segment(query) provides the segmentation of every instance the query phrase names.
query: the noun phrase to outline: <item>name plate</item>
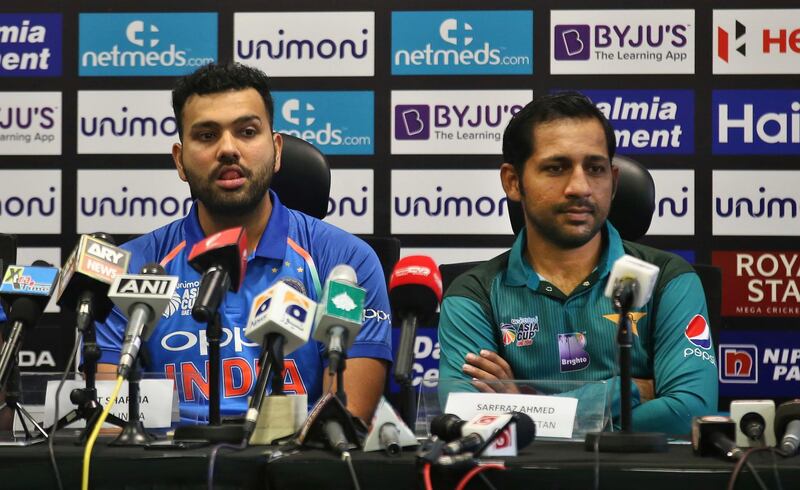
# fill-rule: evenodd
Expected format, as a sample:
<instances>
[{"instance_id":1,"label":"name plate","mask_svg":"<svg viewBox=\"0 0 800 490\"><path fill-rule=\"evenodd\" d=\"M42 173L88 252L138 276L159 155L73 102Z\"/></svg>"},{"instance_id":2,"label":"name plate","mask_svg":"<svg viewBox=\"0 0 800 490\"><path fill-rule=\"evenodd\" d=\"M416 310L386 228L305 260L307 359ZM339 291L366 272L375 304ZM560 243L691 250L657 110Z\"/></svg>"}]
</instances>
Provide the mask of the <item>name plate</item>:
<instances>
[{"instance_id":1,"label":"name plate","mask_svg":"<svg viewBox=\"0 0 800 490\"><path fill-rule=\"evenodd\" d=\"M515 411L524 413L532 418L536 426L536 437L568 438L572 437L578 402L578 398L536 395L483 393L450 393L445 408L445 413L451 413L464 420L468 420L479 414L495 414Z\"/></svg>"},{"instance_id":2,"label":"name plate","mask_svg":"<svg viewBox=\"0 0 800 490\"><path fill-rule=\"evenodd\" d=\"M140 412L139 417L145 428L169 428L173 419L173 408L175 408L175 416L177 421L178 411L177 393L174 389L174 381L167 379L144 379L139 382L139 404ZM76 407L70 400L70 393L73 389L85 387L85 382L81 380L67 380L61 390L59 402L59 418L72 411ZM49 426L54 422L55 402L55 396L59 381L55 380L47 383L45 398L45 407L44 420L45 426ZM129 417L128 400L128 382L124 381L110 413L126 421ZM105 407L109 402L116 381L96 381L97 397L99 404ZM70 427L79 428L85 426L85 421L81 419L70 425ZM106 422L103 427L107 428L114 427Z\"/></svg>"}]
</instances>

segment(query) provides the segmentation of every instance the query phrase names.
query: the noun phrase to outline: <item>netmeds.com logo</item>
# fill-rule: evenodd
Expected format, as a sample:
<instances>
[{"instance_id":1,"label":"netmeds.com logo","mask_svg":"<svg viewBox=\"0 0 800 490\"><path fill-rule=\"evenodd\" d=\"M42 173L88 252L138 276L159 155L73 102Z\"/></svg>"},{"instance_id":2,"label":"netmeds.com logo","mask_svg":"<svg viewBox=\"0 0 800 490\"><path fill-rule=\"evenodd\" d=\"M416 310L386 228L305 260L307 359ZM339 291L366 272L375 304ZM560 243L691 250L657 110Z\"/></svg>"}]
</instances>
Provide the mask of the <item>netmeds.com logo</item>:
<instances>
[{"instance_id":1,"label":"netmeds.com logo","mask_svg":"<svg viewBox=\"0 0 800 490\"><path fill-rule=\"evenodd\" d=\"M82 13L79 17L80 28L79 39L79 76L164 76L188 74L198 67L217 60L217 13L130 13L120 14Z\"/></svg>"},{"instance_id":2,"label":"netmeds.com logo","mask_svg":"<svg viewBox=\"0 0 800 490\"><path fill-rule=\"evenodd\" d=\"M435 11L431 12L392 12L392 75L447 74L533 74L533 11Z\"/></svg>"},{"instance_id":3,"label":"netmeds.com logo","mask_svg":"<svg viewBox=\"0 0 800 490\"><path fill-rule=\"evenodd\" d=\"M374 93L370 91L338 92L311 92L273 92L275 102L275 130L301 138L316 146L325 154L354 155L372 155L374 151Z\"/></svg>"}]
</instances>

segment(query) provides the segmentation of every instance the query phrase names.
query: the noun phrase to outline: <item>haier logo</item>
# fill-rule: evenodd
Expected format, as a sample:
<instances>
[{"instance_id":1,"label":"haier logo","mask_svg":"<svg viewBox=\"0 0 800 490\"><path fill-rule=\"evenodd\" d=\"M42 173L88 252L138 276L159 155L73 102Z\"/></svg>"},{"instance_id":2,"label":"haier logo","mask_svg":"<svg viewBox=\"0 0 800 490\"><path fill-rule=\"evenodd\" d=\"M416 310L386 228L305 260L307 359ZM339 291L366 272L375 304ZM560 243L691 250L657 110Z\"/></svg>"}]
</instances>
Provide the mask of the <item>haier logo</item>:
<instances>
[{"instance_id":1,"label":"haier logo","mask_svg":"<svg viewBox=\"0 0 800 490\"><path fill-rule=\"evenodd\" d=\"M271 76L374 76L374 12L271 12L267 13L234 13L234 60L261 69Z\"/></svg>"},{"instance_id":2,"label":"haier logo","mask_svg":"<svg viewBox=\"0 0 800 490\"><path fill-rule=\"evenodd\" d=\"M60 76L62 72L62 14L0 14L0 77L30 76Z\"/></svg>"},{"instance_id":3,"label":"haier logo","mask_svg":"<svg viewBox=\"0 0 800 490\"><path fill-rule=\"evenodd\" d=\"M509 121L532 97L532 91L527 90L487 91L392 91L392 139L391 150L393 154L501 154L502 132Z\"/></svg>"},{"instance_id":4,"label":"haier logo","mask_svg":"<svg viewBox=\"0 0 800 490\"><path fill-rule=\"evenodd\" d=\"M187 215L192 203L187 185L179 179L174 170L79 170L77 189L77 233L90 233L94 230L102 230L112 233L122 233L127 234L144 233Z\"/></svg>"},{"instance_id":5,"label":"haier logo","mask_svg":"<svg viewBox=\"0 0 800 490\"><path fill-rule=\"evenodd\" d=\"M650 170L655 183L656 199L656 209L653 216L653 220L647 233L649 235L694 235L695 209L694 188L694 170Z\"/></svg>"},{"instance_id":6,"label":"haier logo","mask_svg":"<svg viewBox=\"0 0 800 490\"><path fill-rule=\"evenodd\" d=\"M457 234L474 233L492 235L505 235L511 233L510 222L507 214L505 193L501 187L498 170L396 170L391 173L392 196L391 234Z\"/></svg>"},{"instance_id":7,"label":"haier logo","mask_svg":"<svg viewBox=\"0 0 800 490\"><path fill-rule=\"evenodd\" d=\"M616 136L618 152L625 154L690 154L694 152L694 93L689 90L628 90L624 91L608 90L583 90L611 122Z\"/></svg>"},{"instance_id":8,"label":"haier logo","mask_svg":"<svg viewBox=\"0 0 800 490\"><path fill-rule=\"evenodd\" d=\"M720 362L719 379L721 383L742 383L753 384L758 383L758 348L754 345L739 345L721 344L719 347L719 356Z\"/></svg>"},{"instance_id":9,"label":"haier logo","mask_svg":"<svg viewBox=\"0 0 800 490\"><path fill-rule=\"evenodd\" d=\"M800 90L714 90L712 94L712 126L714 134L712 142L712 150L714 154L759 154L792 155L800 154Z\"/></svg>"},{"instance_id":10,"label":"haier logo","mask_svg":"<svg viewBox=\"0 0 800 490\"><path fill-rule=\"evenodd\" d=\"M413 75L430 74L434 75L477 74L533 74L533 11L427 11L423 12L392 12L392 75Z\"/></svg>"},{"instance_id":11,"label":"haier logo","mask_svg":"<svg viewBox=\"0 0 800 490\"><path fill-rule=\"evenodd\" d=\"M166 76L187 74L206 64L217 61L217 13L146 13L120 14L82 13L79 17L80 26L79 41L79 76Z\"/></svg>"},{"instance_id":12,"label":"haier logo","mask_svg":"<svg viewBox=\"0 0 800 490\"><path fill-rule=\"evenodd\" d=\"M351 233L366 234L373 234L374 204L374 178L372 169L331 169L331 186L327 212L325 221L341 228Z\"/></svg>"},{"instance_id":13,"label":"haier logo","mask_svg":"<svg viewBox=\"0 0 800 490\"><path fill-rule=\"evenodd\" d=\"M177 125L171 109L170 91L78 91L78 154L163 154L169 151L173 143L178 140Z\"/></svg>"},{"instance_id":14,"label":"haier logo","mask_svg":"<svg viewBox=\"0 0 800 490\"><path fill-rule=\"evenodd\" d=\"M713 32L714 36L713 67L713 74L800 74L800 9L774 9L726 10L713 11Z\"/></svg>"},{"instance_id":15,"label":"haier logo","mask_svg":"<svg viewBox=\"0 0 800 490\"><path fill-rule=\"evenodd\" d=\"M61 102L62 97L60 92L0 92L0 155L61 155L61 131L62 121Z\"/></svg>"},{"instance_id":16,"label":"haier logo","mask_svg":"<svg viewBox=\"0 0 800 490\"><path fill-rule=\"evenodd\" d=\"M0 228L5 233L28 234L61 234L61 170L0 170Z\"/></svg>"},{"instance_id":17,"label":"haier logo","mask_svg":"<svg viewBox=\"0 0 800 490\"><path fill-rule=\"evenodd\" d=\"M763 236L800 236L800 220L797 219L800 205L800 174L795 171L712 171L713 213L712 229L714 235Z\"/></svg>"},{"instance_id":18,"label":"haier logo","mask_svg":"<svg viewBox=\"0 0 800 490\"><path fill-rule=\"evenodd\" d=\"M374 92L273 92L275 103L275 130L301 138L316 146L324 153L330 155L371 155L374 151Z\"/></svg>"},{"instance_id":19,"label":"haier logo","mask_svg":"<svg viewBox=\"0 0 800 490\"><path fill-rule=\"evenodd\" d=\"M694 74L694 10L568 10L551 12L551 37L553 44L551 51L551 74L658 74L662 73L685 74Z\"/></svg>"}]
</instances>

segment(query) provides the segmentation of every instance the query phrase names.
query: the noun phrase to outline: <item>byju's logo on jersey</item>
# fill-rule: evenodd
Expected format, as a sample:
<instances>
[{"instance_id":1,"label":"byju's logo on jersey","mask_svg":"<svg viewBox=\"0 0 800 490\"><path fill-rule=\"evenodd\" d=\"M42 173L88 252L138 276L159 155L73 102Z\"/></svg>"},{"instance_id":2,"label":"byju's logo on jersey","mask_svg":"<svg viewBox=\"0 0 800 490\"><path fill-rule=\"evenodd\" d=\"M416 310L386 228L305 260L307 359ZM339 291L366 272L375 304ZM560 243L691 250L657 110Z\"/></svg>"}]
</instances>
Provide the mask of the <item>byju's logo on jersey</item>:
<instances>
[{"instance_id":1,"label":"byju's logo on jersey","mask_svg":"<svg viewBox=\"0 0 800 490\"><path fill-rule=\"evenodd\" d=\"M625 154L694 154L694 123L695 115L693 90L587 90L582 92L590 98L609 120L614 128L618 151Z\"/></svg>"},{"instance_id":2,"label":"byju's logo on jersey","mask_svg":"<svg viewBox=\"0 0 800 490\"><path fill-rule=\"evenodd\" d=\"M79 76L167 76L187 74L206 64L217 61L217 13L127 13L123 14L81 13L79 17L80 26L79 41Z\"/></svg>"},{"instance_id":3,"label":"byju's logo on jersey","mask_svg":"<svg viewBox=\"0 0 800 490\"><path fill-rule=\"evenodd\" d=\"M758 383L758 347L752 344L744 345L721 344L719 347L719 358L721 361L721 367L719 373L719 381L722 383L737 383L754 384Z\"/></svg>"},{"instance_id":4,"label":"byju's logo on jersey","mask_svg":"<svg viewBox=\"0 0 800 490\"><path fill-rule=\"evenodd\" d=\"M769 9L735 10L725 9L713 11L713 31L714 37L713 74L800 74L800 9Z\"/></svg>"},{"instance_id":5,"label":"byju's logo on jersey","mask_svg":"<svg viewBox=\"0 0 800 490\"><path fill-rule=\"evenodd\" d=\"M374 151L374 93L369 91L357 92L276 92L272 94L275 100L275 130L301 138L319 148L323 153L331 155L372 155Z\"/></svg>"},{"instance_id":6,"label":"byju's logo on jersey","mask_svg":"<svg viewBox=\"0 0 800 490\"><path fill-rule=\"evenodd\" d=\"M694 73L694 10L556 10L551 12L551 74L623 74Z\"/></svg>"},{"instance_id":7,"label":"byju's logo on jersey","mask_svg":"<svg viewBox=\"0 0 800 490\"><path fill-rule=\"evenodd\" d=\"M423 74L442 75L471 74L533 74L533 11L427 11L423 12L392 12L392 75L419 75Z\"/></svg>"},{"instance_id":8,"label":"byju's logo on jersey","mask_svg":"<svg viewBox=\"0 0 800 490\"><path fill-rule=\"evenodd\" d=\"M712 128L713 132L712 149L713 154L730 154L734 155L751 154L795 155L800 154L800 90L714 90L712 94Z\"/></svg>"},{"instance_id":9,"label":"byju's logo on jersey","mask_svg":"<svg viewBox=\"0 0 800 490\"><path fill-rule=\"evenodd\" d=\"M539 330L538 316L534 317L524 317L511 319L511 323L505 323L500 326L503 342L506 346L514 344L518 347L524 347L532 345L534 338Z\"/></svg>"},{"instance_id":10,"label":"byju's logo on jersey","mask_svg":"<svg viewBox=\"0 0 800 490\"><path fill-rule=\"evenodd\" d=\"M62 72L62 15L54 13L50 14L0 14L0 77L60 76Z\"/></svg>"}]
</instances>

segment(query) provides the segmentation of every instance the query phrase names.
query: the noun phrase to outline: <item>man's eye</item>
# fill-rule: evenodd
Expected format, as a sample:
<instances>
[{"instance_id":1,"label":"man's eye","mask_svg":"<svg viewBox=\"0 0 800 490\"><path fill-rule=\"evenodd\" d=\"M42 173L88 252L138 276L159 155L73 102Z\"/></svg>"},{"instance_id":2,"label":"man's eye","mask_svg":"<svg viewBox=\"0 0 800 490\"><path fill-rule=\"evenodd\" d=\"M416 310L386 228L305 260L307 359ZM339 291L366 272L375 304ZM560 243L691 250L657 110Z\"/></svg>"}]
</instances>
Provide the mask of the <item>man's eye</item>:
<instances>
[{"instance_id":1,"label":"man's eye","mask_svg":"<svg viewBox=\"0 0 800 490\"><path fill-rule=\"evenodd\" d=\"M259 133L258 132L255 128L249 127L251 128L245 128L242 132L243 135L250 137L255 136Z\"/></svg>"},{"instance_id":2,"label":"man's eye","mask_svg":"<svg viewBox=\"0 0 800 490\"><path fill-rule=\"evenodd\" d=\"M208 141L213 140L214 136L216 135L212 132L208 131L204 132L201 132L197 134L197 138L202 141Z\"/></svg>"},{"instance_id":3,"label":"man's eye","mask_svg":"<svg viewBox=\"0 0 800 490\"><path fill-rule=\"evenodd\" d=\"M606 171L606 167L602 165L594 165L590 166L589 171L594 174L602 174Z\"/></svg>"},{"instance_id":4,"label":"man's eye","mask_svg":"<svg viewBox=\"0 0 800 490\"><path fill-rule=\"evenodd\" d=\"M549 173L559 173L563 171L563 166L559 165L549 165L551 166L546 166L544 170Z\"/></svg>"}]
</instances>

